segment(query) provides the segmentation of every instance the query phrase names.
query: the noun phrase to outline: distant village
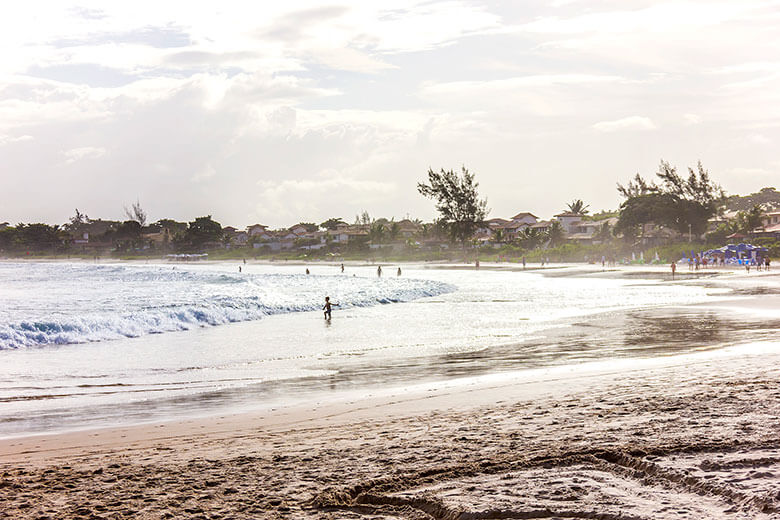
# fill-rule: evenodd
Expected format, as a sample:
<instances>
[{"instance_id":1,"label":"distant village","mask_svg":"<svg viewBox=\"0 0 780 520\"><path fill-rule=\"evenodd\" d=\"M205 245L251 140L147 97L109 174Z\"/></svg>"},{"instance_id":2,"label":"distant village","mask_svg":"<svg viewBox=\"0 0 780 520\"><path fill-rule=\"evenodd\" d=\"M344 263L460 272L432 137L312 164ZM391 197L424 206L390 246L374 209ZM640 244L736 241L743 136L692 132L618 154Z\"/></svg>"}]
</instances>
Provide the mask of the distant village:
<instances>
[{"instance_id":1,"label":"distant village","mask_svg":"<svg viewBox=\"0 0 780 520\"><path fill-rule=\"evenodd\" d=\"M350 224L339 218L332 218L319 224L301 222L285 229L272 229L260 223L241 229L228 225L224 227L209 216L200 217L189 223L164 219L147 225L145 211L135 204L125 221L93 219L79 212L62 226L0 223L0 254L11 255L36 253L52 254L63 253L86 256L121 255L161 255L179 253L230 252L247 256L351 254L400 253L458 250L463 244L453 244L444 227L436 223L410 219L373 219L365 212ZM499 251L513 248L517 251L546 250L564 245L593 246L618 241L615 232L619 217L617 212L602 212L590 215L585 204L578 200L568 205L568 209L543 220L527 210L506 218L492 218L481 223L466 247L482 251ZM651 223L645 223L631 245L643 247L700 240L735 242L747 240L780 241L780 204L753 205L762 209L758 218L746 223L746 210L726 210L709 220L705 234L695 236Z\"/></svg>"}]
</instances>

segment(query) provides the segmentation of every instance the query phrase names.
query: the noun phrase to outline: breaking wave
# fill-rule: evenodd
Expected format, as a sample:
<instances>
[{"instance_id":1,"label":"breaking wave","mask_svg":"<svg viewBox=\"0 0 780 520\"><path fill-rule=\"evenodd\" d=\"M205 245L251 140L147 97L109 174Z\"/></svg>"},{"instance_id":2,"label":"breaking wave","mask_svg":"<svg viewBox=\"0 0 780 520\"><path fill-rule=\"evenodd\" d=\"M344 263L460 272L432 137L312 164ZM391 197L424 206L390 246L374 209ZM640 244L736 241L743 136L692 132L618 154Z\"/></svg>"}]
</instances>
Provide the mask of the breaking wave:
<instances>
[{"instance_id":1,"label":"breaking wave","mask_svg":"<svg viewBox=\"0 0 780 520\"><path fill-rule=\"evenodd\" d=\"M267 274L250 276L218 272L172 270L168 267L143 268L119 266L95 267L75 266L61 274L45 269L40 278L26 274L23 280L14 280L26 283L25 292L29 295L30 283L34 286L32 292L49 290L48 296L40 296L24 306L27 310L0 315L0 350L41 346L106 341L259 319L271 315L319 310L326 293L343 307L361 307L409 301L454 291L454 286L434 281L409 279L378 279L337 276L314 276Z\"/></svg>"}]
</instances>

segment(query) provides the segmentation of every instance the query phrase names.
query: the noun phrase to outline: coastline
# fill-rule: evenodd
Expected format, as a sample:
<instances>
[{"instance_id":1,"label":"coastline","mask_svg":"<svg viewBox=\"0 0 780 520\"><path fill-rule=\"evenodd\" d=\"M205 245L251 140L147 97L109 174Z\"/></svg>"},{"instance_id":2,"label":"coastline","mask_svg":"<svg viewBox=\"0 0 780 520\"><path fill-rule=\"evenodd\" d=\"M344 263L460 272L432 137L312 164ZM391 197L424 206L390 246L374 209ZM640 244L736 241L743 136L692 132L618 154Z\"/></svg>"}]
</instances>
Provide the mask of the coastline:
<instances>
[{"instance_id":1,"label":"coastline","mask_svg":"<svg viewBox=\"0 0 780 520\"><path fill-rule=\"evenodd\" d=\"M657 518L778 518L780 499L773 475L780 470L780 449L775 444L780 425L780 343L765 341L713 350L640 359L628 359L500 373L342 397L331 401L283 406L270 410L0 440L0 518L422 518ZM737 289L735 297L709 305L720 312L772 317L780 307L780 271L708 278L705 282ZM634 276L639 271L629 267L607 272L586 268L585 276ZM667 266L650 270L663 278ZM570 269L582 277L583 265Z\"/></svg>"},{"instance_id":2,"label":"coastline","mask_svg":"<svg viewBox=\"0 0 780 520\"><path fill-rule=\"evenodd\" d=\"M780 421L780 394L773 383L780 379L780 343L767 343L659 359L628 370L625 365L573 373L562 370L541 370L533 377L508 374L457 385L437 384L398 394L371 396L342 402L282 408L273 411L0 441L0 489L6 518L89 517L94 514L162 518L201 514L207 518L318 518L333 512L337 518L416 518L439 508L430 518L457 518L449 514L497 510L522 512L549 510L548 519L565 510L583 513L575 518L678 518L679 510L688 510L691 518L719 518L729 509L731 518L772 518L778 505L771 470L780 467L780 450L775 443ZM607 477L613 485L633 492L607 500L594 484ZM745 484L729 487L729 471L741 474L747 467L753 472ZM506 493L518 486L533 487L535 493ZM714 473L714 477L689 478L692 470ZM664 506L664 500L673 500L675 512ZM551 491L566 490L557 499ZM732 467L722 461L739 459ZM713 487L711 478L724 483Z\"/></svg>"}]
</instances>

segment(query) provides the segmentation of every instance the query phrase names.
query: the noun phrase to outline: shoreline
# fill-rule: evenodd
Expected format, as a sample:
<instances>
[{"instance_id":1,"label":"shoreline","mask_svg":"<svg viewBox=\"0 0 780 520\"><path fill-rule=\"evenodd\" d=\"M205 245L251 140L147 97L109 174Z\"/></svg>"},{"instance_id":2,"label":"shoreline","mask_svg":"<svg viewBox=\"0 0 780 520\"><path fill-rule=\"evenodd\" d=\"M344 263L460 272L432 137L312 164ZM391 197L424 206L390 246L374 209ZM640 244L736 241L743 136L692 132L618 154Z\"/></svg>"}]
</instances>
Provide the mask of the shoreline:
<instances>
[{"instance_id":1,"label":"shoreline","mask_svg":"<svg viewBox=\"0 0 780 520\"><path fill-rule=\"evenodd\" d=\"M780 341L765 340L679 354L661 354L495 373L367 392L253 411L0 439L0 518L201 518L380 519L449 520L457 518L704 519L780 519L780 449L777 445L780 415ZM732 289L733 297L707 304L706 308L739 321L748 316L755 320L777 317L780 306L780 271L678 281ZM640 280L639 271L626 267L608 275ZM573 266L571 276L601 276L600 267L583 274L582 266ZM700 305L661 307L669 316Z\"/></svg>"},{"instance_id":2,"label":"shoreline","mask_svg":"<svg viewBox=\"0 0 780 520\"><path fill-rule=\"evenodd\" d=\"M379 396L328 405L308 405L271 412L80 432L54 436L0 441L0 493L8 518L38 518L47 514L66 518L118 517L169 518L201 514L207 518L339 518L449 518L489 511L516 512L518 518L547 509L549 519L565 511L578 512L577 518L723 518L774 518L779 506L771 468L780 467L780 451L775 442L780 422L780 392L766 382L780 379L780 343L770 343L656 360L650 367L523 380L512 376L454 387L422 388L411 394ZM739 477L741 485L728 484Z\"/></svg>"}]
</instances>

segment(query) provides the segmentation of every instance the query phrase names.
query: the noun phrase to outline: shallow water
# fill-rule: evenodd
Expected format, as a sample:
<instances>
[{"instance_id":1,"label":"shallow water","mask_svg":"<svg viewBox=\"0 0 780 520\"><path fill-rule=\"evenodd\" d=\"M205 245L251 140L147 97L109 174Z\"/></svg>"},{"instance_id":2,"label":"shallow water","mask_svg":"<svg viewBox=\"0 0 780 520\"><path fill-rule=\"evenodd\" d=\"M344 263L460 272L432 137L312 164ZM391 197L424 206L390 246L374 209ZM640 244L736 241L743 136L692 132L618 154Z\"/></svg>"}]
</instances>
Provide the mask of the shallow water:
<instances>
[{"instance_id":1,"label":"shallow water","mask_svg":"<svg viewBox=\"0 0 780 520\"><path fill-rule=\"evenodd\" d=\"M311 276L301 274L305 267L247 265L240 274L236 264L152 265L0 264L0 436L21 434L270 407L299 400L326 399L329 395L490 373L617 358L655 356L729 344L734 332L759 337L778 324L747 325L700 310L679 311L679 305L713 302L724 297L723 289L646 280L584 277L545 277L537 272L403 268L403 277L376 277L376 266L351 267L342 275L336 266L310 265ZM324 320L319 309L326 293L339 303L330 322ZM385 274L395 274L395 266L385 266Z\"/></svg>"}]
</instances>

